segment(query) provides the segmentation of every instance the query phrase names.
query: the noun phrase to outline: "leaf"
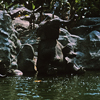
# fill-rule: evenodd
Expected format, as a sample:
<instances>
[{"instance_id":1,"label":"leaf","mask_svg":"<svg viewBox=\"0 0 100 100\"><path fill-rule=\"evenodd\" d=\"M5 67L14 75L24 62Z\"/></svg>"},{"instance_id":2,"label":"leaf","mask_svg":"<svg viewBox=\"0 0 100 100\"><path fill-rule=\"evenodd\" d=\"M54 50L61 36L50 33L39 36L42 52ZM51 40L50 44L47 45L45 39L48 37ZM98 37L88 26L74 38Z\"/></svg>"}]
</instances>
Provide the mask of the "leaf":
<instances>
[{"instance_id":1,"label":"leaf","mask_svg":"<svg viewBox=\"0 0 100 100\"><path fill-rule=\"evenodd\" d=\"M35 6L32 2L32 9L35 9Z\"/></svg>"},{"instance_id":2,"label":"leaf","mask_svg":"<svg viewBox=\"0 0 100 100\"><path fill-rule=\"evenodd\" d=\"M81 1L79 0L75 0L75 3L79 3Z\"/></svg>"}]
</instances>

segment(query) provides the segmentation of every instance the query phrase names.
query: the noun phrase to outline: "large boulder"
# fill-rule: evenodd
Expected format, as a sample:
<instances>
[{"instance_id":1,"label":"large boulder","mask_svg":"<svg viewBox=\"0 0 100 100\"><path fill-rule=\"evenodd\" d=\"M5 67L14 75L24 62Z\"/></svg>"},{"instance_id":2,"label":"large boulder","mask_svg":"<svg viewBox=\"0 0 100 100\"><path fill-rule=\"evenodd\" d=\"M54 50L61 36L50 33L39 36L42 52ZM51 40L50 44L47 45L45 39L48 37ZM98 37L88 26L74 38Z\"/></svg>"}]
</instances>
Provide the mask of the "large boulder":
<instances>
[{"instance_id":1,"label":"large boulder","mask_svg":"<svg viewBox=\"0 0 100 100\"><path fill-rule=\"evenodd\" d=\"M100 47L99 49L100 41L100 32L95 30L93 31L92 31L83 37L81 37L77 35L73 35L66 30L67 29L60 28L60 37L57 39L65 46L67 44L72 47L73 50L76 51L76 55L77 55L74 59L74 63L80 66L82 66L88 70L92 70L96 69L94 70L100 69L99 64L100 58L99 60L100 54ZM88 22L83 23L85 24ZM91 23L93 24L92 21Z\"/></svg>"},{"instance_id":2,"label":"large boulder","mask_svg":"<svg viewBox=\"0 0 100 100\"><path fill-rule=\"evenodd\" d=\"M19 16L32 13L32 11L28 9L21 5L19 8L9 10L9 14L11 15L12 19L16 17L20 17Z\"/></svg>"},{"instance_id":3,"label":"large boulder","mask_svg":"<svg viewBox=\"0 0 100 100\"><path fill-rule=\"evenodd\" d=\"M10 16L5 10L3 11L0 10L0 63L1 65L6 67L8 70L8 68L12 68L13 66L17 68L18 67L17 65L17 61L16 56L18 51L19 51L21 44L17 37L18 35L17 31L15 31L14 27L13 27L11 18Z\"/></svg>"},{"instance_id":4,"label":"large boulder","mask_svg":"<svg viewBox=\"0 0 100 100\"><path fill-rule=\"evenodd\" d=\"M95 30L100 31L100 17L92 17L88 18L85 18L81 20L80 21L77 25L77 26L72 28L71 30L70 28L70 33L73 34L81 36L85 36L90 33L90 32Z\"/></svg>"},{"instance_id":5,"label":"large boulder","mask_svg":"<svg viewBox=\"0 0 100 100\"><path fill-rule=\"evenodd\" d=\"M90 25L95 25L100 23L100 17L88 17L90 18L85 18L81 19L79 23L77 24L80 25L87 25L85 26Z\"/></svg>"},{"instance_id":6,"label":"large boulder","mask_svg":"<svg viewBox=\"0 0 100 100\"><path fill-rule=\"evenodd\" d=\"M77 41L83 39L79 36L75 35L69 33L67 29L61 28L60 27L60 31L58 41L64 46L68 44L69 45L75 49L77 48Z\"/></svg>"},{"instance_id":7,"label":"large boulder","mask_svg":"<svg viewBox=\"0 0 100 100\"><path fill-rule=\"evenodd\" d=\"M29 44L23 44L21 48L17 58L18 60L18 69L22 71L24 74L33 73L33 75L36 71L34 67L35 67L34 60L33 62L34 54L34 48Z\"/></svg>"},{"instance_id":8,"label":"large boulder","mask_svg":"<svg viewBox=\"0 0 100 100\"><path fill-rule=\"evenodd\" d=\"M85 67L85 68L90 70L94 69L98 70L96 69L100 69L99 64L100 66L100 46L99 48L100 42L100 32L98 31L94 31L90 32L85 38L82 39L84 40L79 40L78 43L77 48L78 46L77 53L76 62L81 65Z\"/></svg>"},{"instance_id":9,"label":"large boulder","mask_svg":"<svg viewBox=\"0 0 100 100\"><path fill-rule=\"evenodd\" d=\"M12 74L11 70L10 72L9 70L7 74L7 72L8 68L10 71L10 69L14 69L14 70L18 69L24 72L29 72L30 70L34 72L34 64L33 60L34 54L34 50L32 46L27 44L27 45L22 46L24 45L22 45L20 40L18 38L19 35L17 31L15 30L13 25L12 24L12 20L9 14L4 10L5 11L0 11L0 74L4 74L8 75L8 73ZM20 71L18 72L22 75L20 72ZM29 64L28 65L28 66L25 65ZM12 72L15 73L15 71Z\"/></svg>"},{"instance_id":10,"label":"large boulder","mask_svg":"<svg viewBox=\"0 0 100 100\"><path fill-rule=\"evenodd\" d=\"M18 17L19 18L14 18L16 19L12 20L12 24L13 24L15 29L19 32L21 33L22 32L25 30L27 30L29 27L29 21L23 20L22 20Z\"/></svg>"}]
</instances>

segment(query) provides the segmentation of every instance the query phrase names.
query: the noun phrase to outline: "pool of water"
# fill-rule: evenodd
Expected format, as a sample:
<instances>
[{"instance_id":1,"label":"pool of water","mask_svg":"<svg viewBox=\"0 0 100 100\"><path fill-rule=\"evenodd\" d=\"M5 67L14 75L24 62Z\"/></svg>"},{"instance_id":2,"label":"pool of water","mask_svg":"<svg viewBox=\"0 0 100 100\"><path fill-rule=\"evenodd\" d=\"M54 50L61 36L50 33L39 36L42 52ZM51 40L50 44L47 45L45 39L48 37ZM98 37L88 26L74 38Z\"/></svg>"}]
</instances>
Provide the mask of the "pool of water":
<instances>
[{"instance_id":1,"label":"pool of water","mask_svg":"<svg viewBox=\"0 0 100 100\"><path fill-rule=\"evenodd\" d=\"M29 77L25 76L17 77L13 76L13 77L0 78L0 100L100 100L100 72L86 72L84 75L78 76L77 75L73 76L74 75L70 76L66 75L60 76L44 76L32 76Z\"/></svg>"}]
</instances>

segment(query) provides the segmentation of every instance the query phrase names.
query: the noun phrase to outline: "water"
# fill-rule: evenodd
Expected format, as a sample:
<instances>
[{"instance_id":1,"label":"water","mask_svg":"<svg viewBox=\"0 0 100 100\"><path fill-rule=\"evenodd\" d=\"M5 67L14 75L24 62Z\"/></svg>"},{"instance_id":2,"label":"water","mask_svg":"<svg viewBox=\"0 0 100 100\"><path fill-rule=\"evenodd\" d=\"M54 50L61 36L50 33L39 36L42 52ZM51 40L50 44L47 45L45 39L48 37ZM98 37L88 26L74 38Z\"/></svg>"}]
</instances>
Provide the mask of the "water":
<instances>
[{"instance_id":1,"label":"water","mask_svg":"<svg viewBox=\"0 0 100 100\"><path fill-rule=\"evenodd\" d=\"M0 100L100 100L100 72L87 72L83 75L79 76L70 76L64 75L64 76L46 77L43 76L39 77L40 76L36 77L37 76L31 77L33 76L29 77L25 76L17 77L13 76L13 77L0 78Z\"/></svg>"}]
</instances>

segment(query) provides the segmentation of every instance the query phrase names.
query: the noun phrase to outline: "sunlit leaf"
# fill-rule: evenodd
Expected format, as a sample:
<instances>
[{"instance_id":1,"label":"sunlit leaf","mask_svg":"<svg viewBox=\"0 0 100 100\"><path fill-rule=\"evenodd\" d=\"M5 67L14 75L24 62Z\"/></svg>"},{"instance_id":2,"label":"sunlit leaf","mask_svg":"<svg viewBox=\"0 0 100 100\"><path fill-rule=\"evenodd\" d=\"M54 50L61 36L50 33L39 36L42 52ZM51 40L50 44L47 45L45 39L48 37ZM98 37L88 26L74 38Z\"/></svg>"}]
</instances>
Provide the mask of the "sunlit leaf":
<instances>
[{"instance_id":1,"label":"sunlit leaf","mask_svg":"<svg viewBox=\"0 0 100 100\"><path fill-rule=\"evenodd\" d=\"M30 15L26 15L24 16L28 16Z\"/></svg>"},{"instance_id":2,"label":"sunlit leaf","mask_svg":"<svg viewBox=\"0 0 100 100\"><path fill-rule=\"evenodd\" d=\"M76 3L78 3L82 0L75 0Z\"/></svg>"},{"instance_id":3,"label":"sunlit leaf","mask_svg":"<svg viewBox=\"0 0 100 100\"><path fill-rule=\"evenodd\" d=\"M32 2L32 8L35 9L35 6Z\"/></svg>"}]
</instances>

